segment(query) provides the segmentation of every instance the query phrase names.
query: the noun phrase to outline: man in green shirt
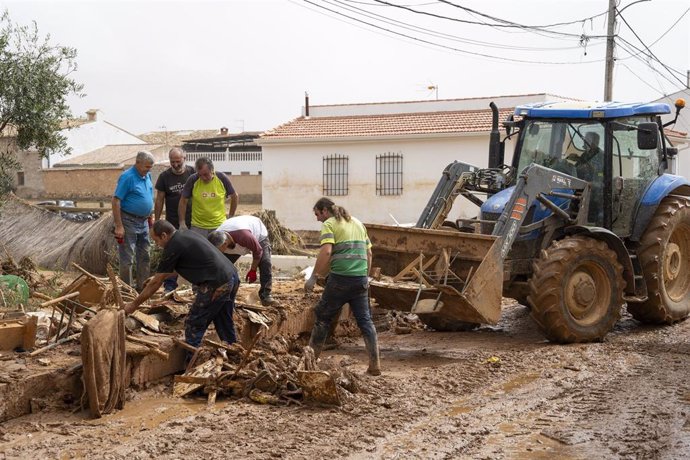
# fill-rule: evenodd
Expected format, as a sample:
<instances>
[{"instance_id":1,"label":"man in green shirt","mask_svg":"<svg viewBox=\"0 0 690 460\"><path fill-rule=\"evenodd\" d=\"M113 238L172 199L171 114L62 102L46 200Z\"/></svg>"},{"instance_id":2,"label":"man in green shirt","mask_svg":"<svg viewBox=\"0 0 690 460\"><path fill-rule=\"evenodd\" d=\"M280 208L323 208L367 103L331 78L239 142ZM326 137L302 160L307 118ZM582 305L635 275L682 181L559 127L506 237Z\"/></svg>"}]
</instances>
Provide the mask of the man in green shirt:
<instances>
[{"instance_id":1,"label":"man in green shirt","mask_svg":"<svg viewBox=\"0 0 690 460\"><path fill-rule=\"evenodd\" d=\"M321 247L311 276L306 282L304 287L307 292L312 291L318 278L327 276L325 289L319 302L315 308L315 321L309 344L313 348L316 358L320 354L332 323L339 315L344 304L349 303L363 337L369 358L369 366L367 372L372 375L381 375L380 360L376 329L371 318L368 291L368 274L371 264L371 244L365 227L359 220L351 216L343 207L335 205L333 201L327 198L321 198L314 206L313 211L318 221L322 222L320 241Z\"/></svg>"},{"instance_id":2,"label":"man in green shirt","mask_svg":"<svg viewBox=\"0 0 690 460\"><path fill-rule=\"evenodd\" d=\"M196 173L191 175L184 186L179 203L178 215L185 216L188 200L192 201L192 209L191 230L201 235L205 238L222 224L227 219L234 216L238 203L238 195L226 175L220 172L215 172L212 160L206 157L197 158L195 165ZM182 230L187 228L183 220L178 227ZM226 212L226 201L230 201L230 210Z\"/></svg>"}]
</instances>

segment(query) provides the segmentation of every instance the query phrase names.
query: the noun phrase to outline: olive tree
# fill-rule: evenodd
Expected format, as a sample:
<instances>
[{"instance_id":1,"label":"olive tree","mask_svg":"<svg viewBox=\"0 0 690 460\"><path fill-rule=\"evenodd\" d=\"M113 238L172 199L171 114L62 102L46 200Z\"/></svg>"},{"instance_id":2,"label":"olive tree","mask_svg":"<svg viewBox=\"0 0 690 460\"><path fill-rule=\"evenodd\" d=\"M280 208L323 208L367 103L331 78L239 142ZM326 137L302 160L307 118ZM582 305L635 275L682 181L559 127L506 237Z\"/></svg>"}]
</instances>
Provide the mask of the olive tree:
<instances>
[{"instance_id":1,"label":"olive tree","mask_svg":"<svg viewBox=\"0 0 690 460\"><path fill-rule=\"evenodd\" d=\"M42 37L35 22L29 26L13 24L6 9L0 18L0 137L4 140L0 154L0 194L7 191L12 181L13 172L18 167L14 153L15 148L24 150L30 148L45 157L51 152L70 152L66 140L60 133L61 124L72 116L66 99L72 94L81 96L82 86L71 77L77 68L76 59L77 51L73 48L51 44L49 35Z\"/></svg>"}]
</instances>

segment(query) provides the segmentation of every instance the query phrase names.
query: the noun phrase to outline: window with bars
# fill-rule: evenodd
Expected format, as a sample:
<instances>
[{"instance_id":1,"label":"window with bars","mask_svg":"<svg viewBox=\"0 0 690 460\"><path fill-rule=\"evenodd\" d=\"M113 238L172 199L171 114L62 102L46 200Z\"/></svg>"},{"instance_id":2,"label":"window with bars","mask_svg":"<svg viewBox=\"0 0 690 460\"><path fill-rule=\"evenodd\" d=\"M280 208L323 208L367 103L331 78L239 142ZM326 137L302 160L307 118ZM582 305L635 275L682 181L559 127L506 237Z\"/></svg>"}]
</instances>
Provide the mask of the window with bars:
<instances>
[{"instance_id":1,"label":"window with bars","mask_svg":"<svg viewBox=\"0 0 690 460\"><path fill-rule=\"evenodd\" d=\"M387 153L381 155L377 155L376 160L376 191L377 195L383 196L402 195L403 191L403 154Z\"/></svg>"},{"instance_id":2,"label":"window with bars","mask_svg":"<svg viewBox=\"0 0 690 460\"><path fill-rule=\"evenodd\" d=\"M323 194L327 196L343 196L348 194L348 169L349 157L344 155L335 154L323 157Z\"/></svg>"}]
</instances>

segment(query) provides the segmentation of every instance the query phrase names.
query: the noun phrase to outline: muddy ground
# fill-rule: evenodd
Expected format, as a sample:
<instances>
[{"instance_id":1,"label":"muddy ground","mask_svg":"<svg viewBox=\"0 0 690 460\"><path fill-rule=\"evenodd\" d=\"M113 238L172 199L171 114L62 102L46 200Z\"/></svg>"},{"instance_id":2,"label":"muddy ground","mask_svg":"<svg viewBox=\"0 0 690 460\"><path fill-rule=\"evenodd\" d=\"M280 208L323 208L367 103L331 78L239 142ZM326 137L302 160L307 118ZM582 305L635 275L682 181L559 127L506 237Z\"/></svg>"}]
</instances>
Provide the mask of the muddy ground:
<instances>
[{"instance_id":1,"label":"muddy ground","mask_svg":"<svg viewBox=\"0 0 690 460\"><path fill-rule=\"evenodd\" d=\"M442 333L420 330L401 336L389 331L381 333L383 376L373 378L363 373L366 367L362 340L345 341L338 347L325 353L325 357L347 366L361 377L361 390L340 408L262 406L248 401L221 400L209 411L204 399L171 399L169 381L158 384L141 393L130 391L126 409L98 420L89 420L85 412L47 411L0 424L0 458L174 458L197 459L226 458L383 458L387 459L500 458L687 458L690 454L690 321L667 327L642 327L626 314L603 344L549 345L537 332L526 308L509 302L500 325L470 332Z\"/></svg>"}]
</instances>

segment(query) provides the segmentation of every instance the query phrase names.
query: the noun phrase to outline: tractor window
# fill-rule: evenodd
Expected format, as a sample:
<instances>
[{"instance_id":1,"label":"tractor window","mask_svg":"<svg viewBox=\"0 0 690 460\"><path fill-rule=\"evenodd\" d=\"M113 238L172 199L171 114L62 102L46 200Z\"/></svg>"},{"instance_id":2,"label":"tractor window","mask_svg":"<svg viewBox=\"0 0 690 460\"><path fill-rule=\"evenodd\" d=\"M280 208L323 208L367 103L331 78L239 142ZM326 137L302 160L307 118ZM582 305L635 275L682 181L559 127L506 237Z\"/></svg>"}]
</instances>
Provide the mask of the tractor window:
<instances>
[{"instance_id":1,"label":"tractor window","mask_svg":"<svg viewBox=\"0 0 690 460\"><path fill-rule=\"evenodd\" d=\"M644 191L651 181L658 176L659 160L659 149L647 150L639 149L637 145L637 126L642 122L654 121L653 117L632 117L617 120L612 123L613 133L613 142L612 146L613 154L612 194L613 198L612 208L613 214L613 231L620 236L625 236L630 233L636 208L632 203L638 203Z\"/></svg>"}]
</instances>

